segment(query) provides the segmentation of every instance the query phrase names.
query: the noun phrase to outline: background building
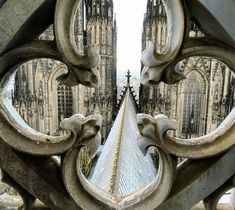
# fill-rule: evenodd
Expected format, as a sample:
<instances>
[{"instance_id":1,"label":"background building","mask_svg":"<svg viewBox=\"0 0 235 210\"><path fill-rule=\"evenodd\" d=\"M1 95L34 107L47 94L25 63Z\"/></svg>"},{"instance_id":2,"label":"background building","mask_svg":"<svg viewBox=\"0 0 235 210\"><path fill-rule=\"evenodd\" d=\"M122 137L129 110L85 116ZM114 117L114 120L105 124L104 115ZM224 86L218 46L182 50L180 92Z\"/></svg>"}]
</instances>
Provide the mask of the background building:
<instances>
[{"instance_id":1,"label":"background building","mask_svg":"<svg viewBox=\"0 0 235 210\"><path fill-rule=\"evenodd\" d=\"M235 79L229 68L217 59L210 57L190 57L190 58L183 60L176 66L177 70L183 73L188 78L174 85L169 85L161 83L159 85L151 86L140 86L140 106L141 112L155 115L158 113L164 113L169 117L178 121L179 127L175 134L177 136L185 138L200 136L210 132L218 127L218 126L228 114L234 105L235 94L234 96ZM153 41L156 45L156 50L159 54L164 51L166 45L167 29L167 18L162 0L148 0L146 13L144 18L142 40L142 50L145 48L148 41ZM193 37L199 37L204 35L199 30L193 22L191 24L191 30L189 35Z\"/></svg>"},{"instance_id":2,"label":"background building","mask_svg":"<svg viewBox=\"0 0 235 210\"><path fill-rule=\"evenodd\" d=\"M113 4L112 0L81 0L78 7L74 23L74 38L78 51L82 53L85 46L92 44L97 46L101 58L100 63L97 67L101 77L101 84L99 88L88 88L81 85L74 87L67 87L57 81L58 77L67 71L66 66L60 62L50 59L39 59L28 62L20 66L16 74L14 89L12 92L12 102L16 109L27 123L35 129L41 132L56 135L60 134L59 123L63 118L68 117L75 113L81 113L85 115L96 114L101 114L103 118L102 136L105 139L112 123L116 106L116 38L117 40L116 21L113 12ZM40 36L40 39L49 40L54 40L52 26Z\"/></svg>"}]
</instances>

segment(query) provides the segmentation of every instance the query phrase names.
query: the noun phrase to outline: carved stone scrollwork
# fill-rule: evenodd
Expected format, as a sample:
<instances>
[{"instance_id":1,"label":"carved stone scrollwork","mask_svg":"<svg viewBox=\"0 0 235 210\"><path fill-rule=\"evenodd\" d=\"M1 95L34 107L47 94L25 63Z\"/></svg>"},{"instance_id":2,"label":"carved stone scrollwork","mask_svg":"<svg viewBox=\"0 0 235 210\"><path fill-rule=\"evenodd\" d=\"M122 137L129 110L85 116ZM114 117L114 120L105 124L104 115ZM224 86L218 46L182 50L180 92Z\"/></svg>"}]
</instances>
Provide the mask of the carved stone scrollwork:
<instances>
[{"instance_id":1,"label":"carved stone scrollwork","mask_svg":"<svg viewBox=\"0 0 235 210\"><path fill-rule=\"evenodd\" d=\"M149 61L154 59L158 60L155 58L151 58L149 57L155 56L155 47L153 42L149 42L146 48L143 52L142 57L142 62L143 62L145 66L141 74L141 83L144 85L150 85L157 84L162 81L169 84L173 84L178 82L183 79L185 79L185 76L181 73L176 71L175 68L169 68L169 65L171 60L168 62L163 62L158 64L153 62Z\"/></svg>"},{"instance_id":2,"label":"carved stone scrollwork","mask_svg":"<svg viewBox=\"0 0 235 210\"><path fill-rule=\"evenodd\" d=\"M6 95L9 82L14 76L15 70L22 64L27 61L39 58L47 58L61 61L67 65L69 74L63 75L60 79L66 84L71 86L81 84L88 86L97 86L99 83L99 76L96 67L99 62L99 56L94 47L90 46L86 49L84 55L78 54L70 41L69 30L72 23L66 24L72 19L75 14L70 10L74 10L79 1L47 1L41 0L33 2L23 0L21 1L8 1L1 5L0 12L1 33L0 48L0 74L1 78L0 85L1 90L0 95L0 162L1 168L10 176L4 176L4 180L18 189L24 201L22 208L28 210L34 207L35 197L39 199L52 209L72 209L70 210L80 209L76 203L69 197L60 176L60 166L53 161L50 157L35 157L40 156L61 155L77 144L77 136L84 140L93 136L89 129L80 124L81 122L77 120L76 127L76 137L73 132L61 137L46 135L36 131L29 127L22 119L13 107L11 103ZM30 41L36 39L53 21L54 12L55 14L54 22L55 41ZM94 141L88 145L92 152ZM29 155L23 155L23 153L35 155L33 158ZM61 20L66 21L65 25L61 25ZM83 136L80 135L79 125L81 128ZM100 128L94 125L94 131ZM85 120L92 121L89 117ZM63 29L59 26L66 26ZM66 14L63 13L65 8ZM28 33L29 29L32 33ZM93 153L96 151L94 147ZM14 8L17 8L16 13Z\"/></svg>"},{"instance_id":3,"label":"carved stone scrollwork","mask_svg":"<svg viewBox=\"0 0 235 210\"><path fill-rule=\"evenodd\" d=\"M159 140L157 137L161 131L160 127L164 125L164 127L169 129L170 127L176 129L176 121L171 121L165 117L162 117L162 115L158 115L154 118L148 115L142 114L138 116L138 122L140 129L141 134L147 137L147 140L144 142L139 142L142 149L152 145L155 141L157 145L162 147L166 149L171 154L179 157L183 157L195 159L209 157L217 155L225 151L230 148L235 144L234 131L234 125L235 117L234 119L235 109L232 110L232 111L218 128L212 132L204 136L196 138L190 139L183 139L172 137L165 132ZM160 118L163 121L167 121L167 125L162 122L159 122Z\"/></svg>"},{"instance_id":4,"label":"carved stone scrollwork","mask_svg":"<svg viewBox=\"0 0 235 210\"><path fill-rule=\"evenodd\" d=\"M75 201L78 205L84 209L102 209L102 205L98 203L95 198L93 198L89 194L84 188L82 182L86 182L86 178L84 178L81 171L80 160L80 152L83 147L87 146L90 152L90 157L93 158L97 149L101 142L100 130L101 124L101 116L91 116L86 118L81 115L75 115L71 117L66 119L61 122L61 127L72 131L77 140L77 142L72 149L67 152L64 158L62 166L63 170L63 177L66 188L70 195ZM79 175L82 176L83 179L80 179Z\"/></svg>"},{"instance_id":5,"label":"carved stone scrollwork","mask_svg":"<svg viewBox=\"0 0 235 210\"><path fill-rule=\"evenodd\" d=\"M181 168L177 172L174 156L192 159L200 159L215 156L228 150L235 144L235 108L217 129L208 135L192 139L186 139L172 138L166 131L177 129L177 122L169 119L164 115L157 115L155 118L144 114L139 114L137 120L140 133L138 144L144 155L151 146L156 148L159 158L158 174L151 183L139 190L124 197L118 196L104 191L94 185L87 179L82 171L81 152L84 147L88 148L90 160L94 158L101 141L100 131L102 122L101 116L85 116L77 114L60 122L62 129L70 130L69 134L59 137L46 135L34 130L24 123L22 119L5 96L7 88L16 68L24 62L37 58L49 58L61 61L68 66L68 74L62 76L58 79L66 85L73 86L79 84L95 87L99 84L100 79L96 67L99 62L99 55L94 46L88 46L82 55L73 43L72 26L79 0L65 0L49 1L41 0L31 3L23 0L16 3L20 8L26 5L25 14L21 14L21 20L13 27L16 17L9 20L9 28L5 23L4 14L9 18L8 9L12 7L13 1L7 1L0 6L0 23L6 27L6 33L0 41L0 89L0 164L5 172L4 180L17 188L24 201L23 209L30 209L34 207L35 198L39 199L52 209L67 210L85 209L92 210L106 209L149 210L160 208L169 196L176 176L182 180L189 175L188 171ZM164 6L167 14L168 28L167 46L163 54L157 54L154 45L151 41L142 54L142 61L145 67L142 72L141 79L142 84L156 84L162 81L169 84L178 82L185 77L174 68L180 61L191 56L212 56L222 61L230 67L234 72L235 62L234 56L235 52L231 47L206 38L198 39L189 39L183 43L188 24L185 20L187 15L182 0L164 0ZM216 175L214 171L226 162L234 157L232 149L229 154L221 161L215 159L207 160L202 173L198 173L197 179L184 184L184 189L189 189L190 183L192 188L207 181L207 168L212 181ZM230 170L220 183L221 187L214 193L204 200L207 210L215 209L219 197L229 188L234 185L234 176L223 185L223 184L235 171ZM54 14L54 25L55 41L31 41L53 21ZM45 12L50 11L43 19L42 23L34 33L30 36L25 36L27 31L46 8ZM204 164L197 160L191 160L186 164L191 165L191 174ZM51 158L52 155L62 155L61 166ZM27 44L21 41L26 37ZM203 181L200 183L201 175L203 173ZM11 36L6 34L12 30ZM215 189L214 184L210 192ZM212 167L213 163L217 167Z\"/></svg>"},{"instance_id":6,"label":"carved stone scrollwork","mask_svg":"<svg viewBox=\"0 0 235 210\"><path fill-rule=\"evenodd\" d=\"M99 133L102 123L102 117L99 115L93 115L86 117L80 114L76 114L72 116L73 117L63 119L60 124L61 128L66 129L72 131L73 135L76 140L76 142L74 146L75 147L79 145L88 147L90 152L90 158L94 158L95 155L98 148L101 143L101 136L100 131Z\"/></svg>"},{"instance_id":7,"label":"carved stone scrollwork","mask_svg":"<svg viewBox=\"0 0 235 210\"><path fill-rule=\"evenodd\" d=\"M66 29L61 30L59 24L62 17L64 18L71 19L70 11L67 11L65 15L61 8L69 9L76 8L76 2L69 1L58 1L55 20L55 31L57 46L51 41L36 41L19 47L6 53L0 57L0 75L5 78L1 80L1 87L3 91L0 96L1 98L0 104L1 110L1 130L0 135L5 142L16 149L30 154L41 155L50 155L63 153L73 145L74 139L71 134L61 137L55 137L42 134L30 128L26 125L10 103L6 99L4 91L11 77L14 73L14 70L21 64L26 61L38 58L50 58L62 61L64 61L68 67L69 73L67 76L63 75L60 79L64 81L66 84L75 85L81 83L87 86L95 86L99 84L99 76L97 71L95 68L99 61L99 56L93 48L89 47L85 55L79 55L73 50L72 45L69 41L69 37L65 40L59 38L69 32L66 24ZM70 45L65 47L63 43L67 41L66 44L70 43ZM57 29L63 31L63 33L58 33ZM67 52L68 46L72 51ZM68 2L69 6L64 5ZM57 50L57 47L60 51L60 54ZM74 13L72 13L73 18Z\"/></svg>"},{"instance_id":8,"label":"carved stone scrollwork","mask_svg":"<svg viewBox=\"0 0 235 210\"><path fill-rule=\"evenodd\" d=\"M94 46L90 46L85 49L84 55L79 54L78 50L77 50L75 45L72 41L72 35L73 31L71 30L73 24L73 19L76 13L76 9L80 1L81 0L73 0L69 1L65 0L58 0L56 5L55 16L55 21L54 25L57 47L59 51L62 54L64 62L71 65L69 65L71 71L69 71L68 75L63 75L58 79L66 85L73 86L77 85L81 83L87 86L95 86L99 85L100 81L98 71L95 67L99 64L99 55L97 51Z\"/></svg>"},{"instance_id":9,"label":"carved stone scrollwork","mask_svg":"<svg viewBox=\"0 0 235 210\"><path fill-rule=\"evenodd\" d=\"M23 152L31 154L42 155L49 155L62 153L69 149L74 143L74 139L72 135L58 137L46 135L36 131L31 128L23 121L10 102L7 98L5 92L8 86L9 81L14 72L14 69L24 62L30 59L45 57L60 60L60 56L57 52L53 43L51 42L40 41L36 41L26 45L18 48L0 57L0 74L5 75L0 84L2 91L0 98L1 99L0 104L0 117L1 119L0 124L1 128L0 133L1 138L8 144L14 148Z\"/></svg>"},{"instance_id":10,"label":"carved stone scrollwork","mask_svg":"<svg viewBox=\"0 0 235 210\"><path fill-rule=\"evenodd\" d=\"M198 160L194 162L190 159L207 158L211 156L218 155L222 152L226 150L231 148L234 144L234 109L221 125L220 127L210 134L206 136L200 137L192 140L188 139L182 140L184 139L176 139L169 136L166 132L168 129L175 130L177 126L176 121L168 119L165 115L159 114L155 118L149 115L143 114L138 114L137 121L141 136L139 142L139 146L144 154L145 154L148 148L152 146L156 146L162 150L166 154L171 154L175 155L179 157L184 157L191 158L186 162L185 162L187 166L181 166L177 168L177 173L176 180L180 178L183 170L189 168L188 170L192 169L194 164L203 163L204 165L207 161ZM215 210L220 197L228 190L234 186L234 176L225 183L225 184L220 187L213 193L204 200L204 204L208 210ZM178 199L181 200L177 197L180 193L176 190L180 185L177 181L173 186L171 194L171 196L167 197L166 202L162 202L157 209L167 209L171 206L170 210L171 209L175 209L171 204L170 200ZM187 205L179 205L176 209L187 209ZM217 159L206 159L210 164ZM231 170L232 171L228 170L230 174L233 174L234 169L230 165ZM194 182L190 181L187 185L188 186ZM198 169L203 168L202 166L199 166ZM230 154L234 153L231 149ZM204 174L208 176L209 172ZM207 166L205 169L211 168ZM168 186L167 184L164 186Z\"/></svg>"},{"instance_id":11,"label":"carved stone scrollwork","mask_svg":"<svg viewBox=\"0 0 235 210\"><path fill-rule=\"evenodd\" d=\"M151 146L157 146L163 148L164 148L163 137L164 134L169 130L176 130L177 126L177 124L175 120L171 120L166 116L162 114L157 115L155 118L149 115L145 114L138 114L137 117L137 122L140 133L144 137L144 142L143 140L138 142L140 148L145 155L147 151L147 149Z\"/></svg>"},{"instance_id":12,"label":"carved stone scrollwork","mask_svg":"<svg viewBox=\"0 0 235 210\"><path fill-rule=\"evenodd\" d=\"M101 119L97 116L85 118L80 115L76 115L61 122L61 127L71 130L77 138L77 142L72 149L67 152L63 161L63 176L65 185L70 195L82 209L88 209L111 209L134 209L139 210L144 208L153 209L159 205L168 195L173 181L175 166L168 152L161 148L158 148L159 164L158 174L151 184L136 192L124 197L116 196L102 190L91 184L89 180L87 180L81 170L81 150L83 146L87 146L90 150L90 155L92 159L96 150L100 142L100 136L99 129L101 125ZM163 126L159 131L159 139L166 130L171 129L171 125L167 125L163 122Z\"/></svg>"},{"instance_id":13,"label":"carved stone scrollwork","mask_svg":"<svg viewBox=\"0 0 235 210\"><path fill-rule=\"evenodd\" d=\"M182 52L181 50L180 56L177 57L172 64L171 68L172 67L182 60L193 56L206 56L213 57L219 60L220 60L228 66L231 70L231 71L235 72L235 63L234 59L235 49L225 44L224 44L218 40L205 37L201 37L199 38L190 38L186 40L182 47Z\"/></svg>"},{"instance_id":14,"label":"carved stone scrollwork","mask_svg":"<svg viewBox=\"0 0 235 210\"><path fill-rule=\"evenodd\" d=\"M88 86L96 86L99 82L99 76L95 68L99 61L99 57L95 50L91 47L89 47L84 56L76 53L69 40L70 37L65 35L65 33L69 33L70 24L64 23L66 28L60 28L61 21L70 20L74 15L72 9L76 7L76 1L58 1L56 6L55 27L56 44L52 41L36 41L19 47L7 52L0 57L0 74L3 79L1 81L1 88L3 91L1 94L1 130L0 135L5 142L16 149L27 153L39 155L49 155L62 153L69 149L74 144L74 139L72 135L68 135L63 137L55 137L42 134L31 129L22 121L10 103L5 98L3 93L10 78L16 68L24 62L37 58L50 58L62 61L64 61L68 67L70 76L66 80L66 81L70 80L70 85L73 85L81 83ZM27 31L31 26L23 23L27 21L30 23L37 18L38 13L32 13L24 14L19 22L14 19L16 18L10 18L9 25L5 25L5 31L12 30L11 28L14 24L14 21L18 23L17 28L15 25L14 32L17 33L19 29L22 33L20 37L26 36L23 32ZM9 50L9 47L17 46L20 42L15 39L15 33L11 36L1 37L2 42L0 53ZM49 9L53 11L53 5L55 8L55 3L53 0L49 5L46 1L41 1L33 5L33 11L41 11ZM51 15L44 15L43 20L44 20L42 25L38 25L38 29L34 33L41 33L51 22ZM0 21L4 23L4 15L7 11L8 7L13 7L10 2L6 2L1 10L1 17ZM28 4L22 1L18 2L21 8L24 4L28 6ZM26 39L27 41L33 39L31 36ZM24 9L30 10L30 5L26 8ZM65 81L65 75L61 80ZM66 9L66 14L62 13ZM64 35L68 38L64 40ZM62 30L59 34L58 30ZM50 11L50 14L54 13ZM76 81L74 83L74 77Z\"/></svg>"},{"instance_id":15,"label":"carved stone scrollwork","mask_svg":"<svg viewBox=\"0 0 235 210\"><path fill-rule=\"evenodd\" d=\"M181 74L173 69L166 68L171 62L178 54L182 44L183 40L185 23L184 16L184 11L182 3L180 0L171 1L165 0L167 1L163 1L167 16L167 24L168 30L167 34L168 34L166 43L166 47L165 51L161 54L156 53L155 47L153 43L149 42L145 50L143 51L141 60L144 65L144 67L141 73L141 83L145 85L150 84L156 84L162 81L169 83L175 83L183 79L184 79L184 75Z\"/></svg>"}]
</instances>

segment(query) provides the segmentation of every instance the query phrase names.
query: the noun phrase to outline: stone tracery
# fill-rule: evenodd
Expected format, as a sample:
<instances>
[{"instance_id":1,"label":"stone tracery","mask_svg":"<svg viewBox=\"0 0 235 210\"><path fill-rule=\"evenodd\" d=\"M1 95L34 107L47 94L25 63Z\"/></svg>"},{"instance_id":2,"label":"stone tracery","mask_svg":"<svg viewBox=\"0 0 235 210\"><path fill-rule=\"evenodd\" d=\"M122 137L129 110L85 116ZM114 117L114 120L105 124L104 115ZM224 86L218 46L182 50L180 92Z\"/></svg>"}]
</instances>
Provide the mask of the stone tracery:
<instances>
[{"instance_id":1,"label":"stone tracery","mask_svg":"<svg viewBox=\"0 0 235 210\"><path fill-rule=\"evenodd\" d=\"M158 114L155 118L144 114L138 115L138 125L140 132L139 145L144 153L149 146L157 146L160 159L159 173L155 180L150 185L129 197L122 198L121 202L111 195L95 188L81 173L79 154L82 147L87 146L90 150L90 157L93 159L101 141L100 132L102 119L98 116L89 116L75 115L68 119L64 119L61 123L61 127L72 132L64 137L54 137L39 133L23 125L19 118L12 111L1 94L0 153L0 164L4 171L12 177L12 186L15 181L25 188L29 193L28 197L37 197L52 209L107 209L111 208L118 209L169 209L169 207L160 207L169 204L174 197L172 190L177 183L173 183L174 177L179 178L184 175L182 166L176 173L175 157L186 157L190 159L201 159L216 156L211 162L205 160L204 176L206 170L210 175L225 162L231 163L234 158L234 109L217 130L205 136L190 140L173 138L165 133L170 129L176 129L176 122L169 119L165 116ZM74 14L75 6L80 1L73 1L57 0L56 5L55 25L56 47L54 42L37 41L21 46L15 45L10 52L6 44L0 48L0 52L8 51L0 56L0 72L3 77L0 87L5 88L13 69L23 62L38 57L44 57L61 60L69 67L69 76L61 79L67 84L69 78L76 77L70 85L74 85L78 82L88 86L97 85L99 78L98 72L93 68L98 64L99 56L93 48L89 48L85 56L77 53L69 38L70 31L66 24L70 25L70 13ZM193 56L213 56L221 60L234 70L234 51L232 47L214 40L200 39L194 39L188 40L185 36L183 44L184 15L181 0L172 2L166 1L165 5L169 21L172 31L168 30L169 42L165 59L161 60L161 55L154 55L154 48L152 44L143 54L143 62L147 67L143 72L142 80L146 80L145 75L150 69L149 78L143 83L150 83L162 81L173 83L183 78L182 73L175 73L175 66L180 60ZM221 176L219 186L214 185L208 189L208 193L212 193L235 173L235 169L227 167L224 176ZM49 156L63 154L62 167L58 166ZM57 179L56 183L48 181L45 172L50 171ZM201 163L188 161L189 167L198 169ZM22 178L25 174L24 170L28 172L28 177L33 183L29 183ZM202 93L203 84L198 83L199 86L191 88ZM190 205L205 194L200 191L198 198L187 203ZM43 187L42 191L36 191L35 182ZM46 156L31 159L29 155L40 156ZM195 187L199 177L190 186ZM16 41L13 36L12 40L7 38L6 42ZM63 181L58 174L62 169ZM128 90L125 96L126 101L129 96ZM171 17L176 14L176 21ZM193 72L189 79L197 73ZM9 166L4 162L10 161ZM208 210L213 208L207 205ZM176 33L176 39L172 36ZM9 1L2 6L8 5ZM183 191L184 196L187 191ZM188 207L184 206L181 210ZM4 12L4 8L0 8Z\"/></svg>"}]
</instances>

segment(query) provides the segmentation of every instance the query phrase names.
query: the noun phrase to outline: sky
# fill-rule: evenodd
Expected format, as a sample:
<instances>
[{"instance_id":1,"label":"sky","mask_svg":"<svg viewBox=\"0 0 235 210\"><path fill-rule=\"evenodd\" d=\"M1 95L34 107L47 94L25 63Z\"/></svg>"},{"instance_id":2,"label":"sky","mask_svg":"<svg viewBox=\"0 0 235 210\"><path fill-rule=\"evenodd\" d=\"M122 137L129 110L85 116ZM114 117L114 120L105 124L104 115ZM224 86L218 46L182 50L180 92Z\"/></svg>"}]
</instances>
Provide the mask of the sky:
<instances>
[{"instance_id":1,"label":"sky","mask_svg":"<svg viewBox=\"0 0 235 210\"><path fill-rule=\"evenodd\" d=\"M147 0L113 0L114 4L114 12L116 13L117 25L117 68L118 74L125 73L129 68L132 74L139 77L141 65L140 61L141 57L141 40L143 24L143 20L146 9Z\"/></svg>"}]
</instances>

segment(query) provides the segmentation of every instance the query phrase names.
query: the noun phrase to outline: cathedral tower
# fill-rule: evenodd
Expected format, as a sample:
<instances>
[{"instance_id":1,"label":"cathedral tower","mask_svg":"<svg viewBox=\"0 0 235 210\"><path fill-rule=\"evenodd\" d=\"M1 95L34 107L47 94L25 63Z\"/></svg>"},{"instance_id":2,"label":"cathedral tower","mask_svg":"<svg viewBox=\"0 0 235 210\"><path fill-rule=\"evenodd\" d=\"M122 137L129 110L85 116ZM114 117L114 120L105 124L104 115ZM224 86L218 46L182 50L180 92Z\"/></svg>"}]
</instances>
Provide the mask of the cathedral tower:
<instances>
[{"instance_id":1,"label":"cathedral tower","mask_svg":"<svg viewBox=\"0 0 235 210\"><path fill-rule=\"evenodd\" d=\"M116 106L116 44L117 34L116 25L116 21L113 12L113 0L88 0L85 2L86 6L87 21L86 24L86 43L91 44L96 46L99 52L100 56L100 63L97 67L100 74L101 84L99 88L95 89L87 89L86 93L88 102L84 107L88 107L88 113L102 114L103 118L103 122L102 133L104 138L105 138L111 126ZM96 104L91 104L90 101L92 101Z\"/></svg>"}]
</instances>

